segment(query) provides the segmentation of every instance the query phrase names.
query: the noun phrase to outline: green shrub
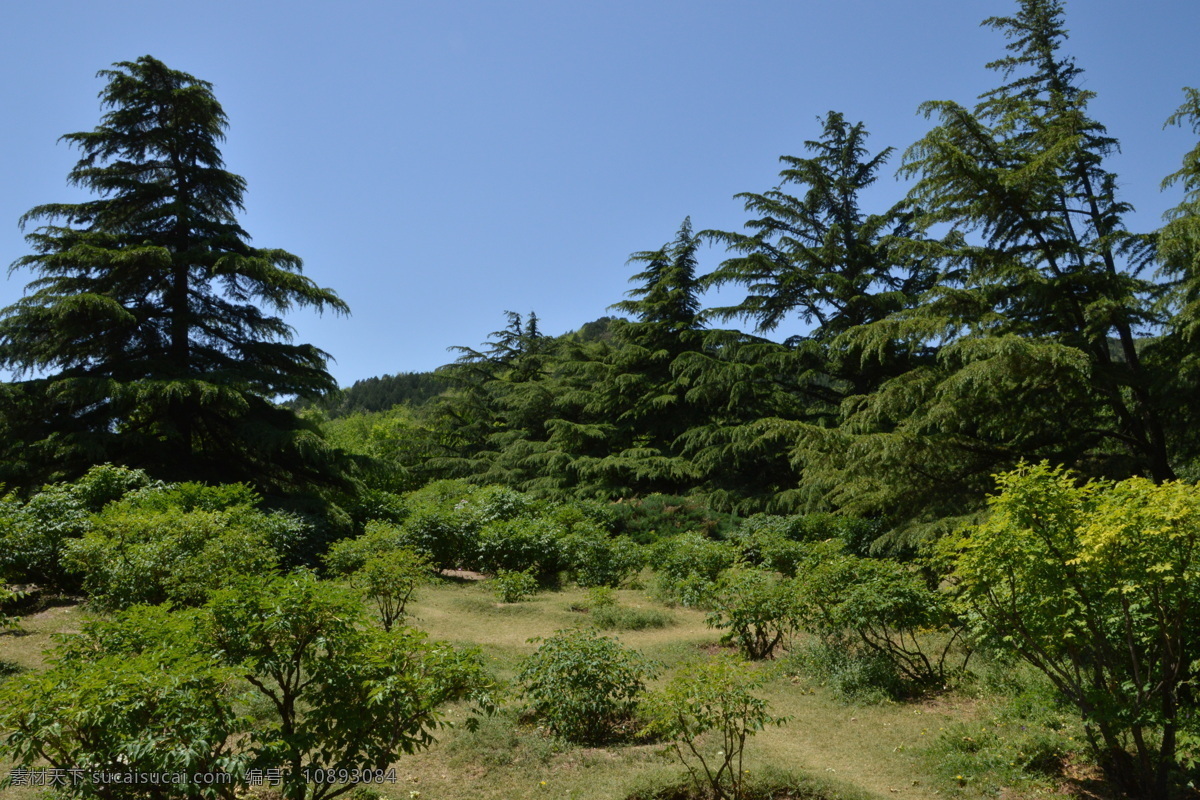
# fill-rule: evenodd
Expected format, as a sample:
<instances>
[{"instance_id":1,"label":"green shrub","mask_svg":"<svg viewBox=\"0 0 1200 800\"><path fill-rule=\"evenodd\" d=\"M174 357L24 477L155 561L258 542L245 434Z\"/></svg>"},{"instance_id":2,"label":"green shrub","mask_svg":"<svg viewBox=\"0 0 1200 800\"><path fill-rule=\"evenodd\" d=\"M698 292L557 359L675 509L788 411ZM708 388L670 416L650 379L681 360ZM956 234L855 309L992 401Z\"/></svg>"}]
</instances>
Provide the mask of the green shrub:
<instances>
[{"instance_id":1,"label":"green shrub","mask_svg":"<svg viewBox=\"0 0 1200 800\"><path fill-rule=\"evenodd\" d=\"M390 523L374 520L367 523L364 533L356 538L344 539L331 545L323 559L328 570L335 575L350 575L363 567L370 557L404 548L406 539L402 529Z\"/></svg>"},{"instance_id":2,"label":"green shrub","mask_svg":"<svg viewBox=\"0 0 1200 800\"><path fill-rule=\"evenodd\" d=\"M754 694L766 683L767 674L730 657L724 656L684 665L664 688L650 695L645 704L645 712L649 720L647 732L671 741L676 755L688 770L699 793L710 789L720 800L742 800L745 796L744 752L746 740L770 724L781 724L786 720L769 715L766 701ZM710 734L715 735L720 745L715 755L699 741Z\"/></svg>"},{"instance_id":3,"label":"green shrub","mask_svg":"<svg viewBox=\"0 0 1200 800\"><path fill-rule=\"evenodd\" d=\"M850 648L817 638L797 643L789 652L786 661L787 669L816 679L845 701L862 704L881 703L900 699L911 693L911 688L904 680L890 659L878 654Z\"/></svg>"},{"instance_id":4,"label":"green shrub","mask_svg":"<svg viewBox=\"0 0 1200 800\"><path fill-rule=\"evenodd\" d=\"M507 487L493 485L474 489L455 506L458 510L471 518L476 526L483 526L490 523L518 519L516 518L538 516L544 506L527 495Z\"/></svg>"},{"instance_id":5,"label":"green shrub","mask_svg":"<svg viewBox=\"0 0 1200 800\"><path fill-rule=\"evenodd\" d=\"M530 572L543 584L552 582L560 571L566 568L566 556L564 552L561 529L550 519L540 518L518 518L492 522L484 526L478 535L475 551L475 567L481 572L494 573L503 570L513 572Z\"/></svg>"},{"instance_id":6,"label":"green shrub","mask_svg":"<svg viewBox=\"0 0 1200 800\"><path fill-rule=\"evenodd\" d=\"M591 618L597 628L612 630L642 630L654 628L662 628L672 624L673 620L669 615L657 609L646 609L640 608L611 605L594 608L591 612Z\"/></svg>"},{"instance_id":7,"label":"green shrub","mask_svg":"<svg viewBox=\"0 0 1200 800\"><path fill-rule=\"evenodd\" d=\"M520 602L534 596L538 592L540 585L537 577L533 575L531 571L518 571L498 570L491 582L496 595L501 602L508 603Z\"/></svg>"},{"instance_id":8,"label":"green shrub","mask_svg":"<svg viewBox=\"0 0 1200 800\"><path fill-rule=\"evenodd\" d=\"M737 549L729 543L714 541L693 532L661 541L651 549L650 564L657 572L658 588L663 599L691 607L702 607L711 602L712 588L722 571L733 565L737 557Z\"/></svg>"},{"instance_id":9,"label":"green shrub","mask_svg":"<svg viewBox=\"0 0 1200 800\"><path fill-rule=\"evenodd\" d=\"M398 525L405 520L410 512L409 506L402 495L389 491L368 486L353 496L352 500L347 503L347 510L357 526L364 526L373 520Z\"/></svg>"},{"instance_id":10,"label":"green shrub","mask_svg":"<svg viewBox=\"0 0 1200 800\"><path fill-rule=\"evenodd\" d=\"M76 482L47 485L23 504L13 492L0 499L0 580L36 584L54 591L72 593L80 588L79 576L68 569L62 562L63 549L69 541L80 537L91 528L91 514L133 490L154 485L144 472L106 464L93 467Z\"/></svg>"},{"instance_id":11,"label":"green shrub","mask_svg":"<svg viewBox=\"0 0 1200 800\"><path fill-rule=\"evenodd\" d=\"M353 585L363 593L375 606L385 631L390 631L396 623L404 618L406 605L418 586L428 583L432 578L432 569L427 557L412 550L401 548L370 556L351 578Z\"/></svg>"},{"instance_id":12,"label":"green shrub","mask_svg":"<svg viewBox=\"0 0 1200 800\"><path fill-rule=\"evenodd\" d=\"M285 570L310 564L317 551L324 549L323 534L317 531L312 519L297 513L278 510L268 511L261 508L262 499L250 485L241 483L212 485L195 482L172 484L156 482L129 493L120 500L120 507L132 511L155 512L211 512L223 514L236 526L245 531L248 539L266 542L275 554L278 565Z\"/></svg>"},{"instance_id":13,"label":"green shrub","mask_svg":"<svg viewBox=\"0 0 1200 800\"><path fill-rule=\"evenodd\" d=\"M63 560L67 567L82 574L82 586L94 606L106 610L124 609L137 604L158 604L168 601L181 605L201 605L212 590L228 585L239 575L263 575L273 573L279 561L264 529L256 524L262 514L241 507L228 511L191 510L128 507L123 504L112 504L94 518L93 527L81 538L66 542Z\"/></svg>"},{"instance_id":14,"label":"green shrub","mask_svg":"<svg viewBox=\"0 0 1200 800\"><path fill-rule=\"evenodd\" d=\"M254 509L261 502L261 498L251 486L242 483L211 485L195 482L172 484L157 483L148 485L131 493L122 500L127 508L154 511L166 511L172 508L184 512L199 511L226 511L236 508Z\"/></svg>"},{"instance_id":15,"label":"green shrub","mask_svg":"<svg viewBox=\"0 0 1200 800\"><path fill-rule=\"evenodd\" d=\"M597 527L588 525L569 534L561 540L565 563L577 583L583 587L595 587L600 586L617 587L637 573L645 563L642 548L627 537L609 538Z\"/></svg>"},{"instance_id":16,"label":"green shrub","mask_svg":"<svg viewBox=\"0 0 1200 800\"><path fill-rule=\"evenodd\" d=\"M527 658L516 678L524 697L535 715L546 722L550 729L571 741L593 744L612 740L630 728L645 681L654 676L658 667L635 651L622 646L617 640L601 636L590 630L576 629L558 632L541 643L537 651Z\"/></svg>"},{"instance_id":17,"label":"green shrub","mask_svg":"<svg viewBox=\"0 0 1200 800\"><path fill-rule=\"evenodd\" d=\"M950 609L947 596L928 586L914 567L886 559L870 559L842 553L840 543L813 544L814 564L796 579L801 625L833 647L843 649L853 658L871 655L887 659L912 695L945 687L963 671L971 653L961 644L962 622Z\"/></svg>"},{"instance_id":18,"label":"green shrub","mask_svg":"<svg viewBox=\"0 0 1200 800\"><path fill-rule=\"evenodd\" d=\"M613 607L617 605L616 593L612 588L603 586L595 586L588 589L588 597L587 608L592 611L602 608Z\"/></svg>"},{"instance_id":19,"label":"green shrub","mask_svg":"<svg viewBox=\"0 0 1200 800\"><path fill-rule=\"evenodd\" d=\"M164 608L139 608L118 614L111 619L84 623L83 631L66 639L46 670L24 672L0 683L0 728L10 735L0 745L0 757L22 767L69 769L92 765L97 768L119 765L122 771L164 773L224 772L241 773L253 758L249 752L231 752L228 742L246 730L245 722L235 710L231 688L239 672L198 651L195 611L168 613ZM63 795L81 800L98 796L87 781L59 787ZM194 796L214 800L222 795L213 790ZM115 789L113 798L133 798L135 794Z\"/></svg>"},{"instance_id":20,"label":"green shrub","mask_svg":"<svg viewBox=\"0 0 1200 800\"><path fill-rule=\"evenodd\" d=\"M1000 493L988 499L991 513L982 524L970 526L942 543L941 556L953 566L957 608L969 618L976 637L1010 650L1045 674L1074 705L1086 725L1095 758L1109 777L1131 795L1166 798L1171 777L1194 758L1200 730L1193 703L1180 700L1193 694L1200 640L1195 611L1200 604L1200 574L1194 569L1200 554L1200 487L1174 480L1158 484L1141 477L1111 483L1095 481L1081 484L1076 475L1043 462L996 476Z\"/></svg>"},{"instance_id":21,"label":"green shrub","mask_svg":"<svg viewBox=\"0 0 1200 800\"><path fill-rule=\"evenodd\" d=\"M578 500L568 503L552 505L541 513L551 519L563 528L566 533L574 533L578 527L598 528L607 535L612 535L616 532L620 515L617 504L583 500Z\"/></svg>"},{"instance_id":22,"label":"green shrub","mask_svg":"<svg viewBox=\"0 0 1200 800\"><path fill-rule=\"evenodd\" d=\"M793 583L787 580L781 580L773 573L742 567L735 567L722 573L713 594L713 611L705 618L708 626L727 631L722 642L736 644L746 658L753 660L769 659L786 636L795 631L798 625L799 610Z\"/></svg>"},{"instance_id":23,"label":"green shrub","mask_svg":"<svg viewBox=\"0 0 1200 800\"><path fill-rule=\"evenodd\" d=\"M477 529L475 524L453 509L434 505L410 505L411 512L400 528L400 544L425 554L438 570L459 568L469 563L474 554Z\"/></svg>"},{"instance_id":24,"label":"green shrub","mask_svg":"<svg viewBox=\"0 0 1200 800\"><path fill-rule=\"evenodd\" d=\"M19 616L10 613L11 607L26 597L26 594L12 587L7 586L0 581L0 634L8 630L16 630L19 625Z\"/></svg>"}]
</instances>

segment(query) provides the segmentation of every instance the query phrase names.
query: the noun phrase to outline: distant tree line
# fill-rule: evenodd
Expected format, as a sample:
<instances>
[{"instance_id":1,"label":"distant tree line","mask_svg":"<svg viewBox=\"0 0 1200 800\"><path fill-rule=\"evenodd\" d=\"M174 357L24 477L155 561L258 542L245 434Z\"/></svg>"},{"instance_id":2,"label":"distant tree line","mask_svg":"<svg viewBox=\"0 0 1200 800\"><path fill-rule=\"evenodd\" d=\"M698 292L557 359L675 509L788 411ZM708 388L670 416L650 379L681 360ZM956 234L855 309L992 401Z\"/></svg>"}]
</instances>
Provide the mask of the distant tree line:
<instances>
[{"instance_id":1,"label":"distant tree line","mask_svg":"<svg viewBox=\"0 0 1200 800\"><path fill-rule=\"evenodd\" d=\"M289 401L286 405L292 409L320 408L331 420L355 413L385 411L399 405L421 406L449 388L449 382L439 375L432 372L404 372L396 374L357 380L348 388L333 392L315 400L299 398Z\"/></svg>"}]
</instances>

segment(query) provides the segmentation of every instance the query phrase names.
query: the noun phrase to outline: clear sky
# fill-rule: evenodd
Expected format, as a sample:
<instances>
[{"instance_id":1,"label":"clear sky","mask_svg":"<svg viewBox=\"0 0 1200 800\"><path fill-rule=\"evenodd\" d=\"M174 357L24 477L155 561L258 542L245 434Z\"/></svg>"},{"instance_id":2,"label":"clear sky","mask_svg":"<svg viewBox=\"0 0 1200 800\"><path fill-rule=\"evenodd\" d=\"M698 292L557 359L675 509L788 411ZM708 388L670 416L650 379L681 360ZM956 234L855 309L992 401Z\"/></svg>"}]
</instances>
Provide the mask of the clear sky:
<instances>
[{"instance_id":1,"label":"clear sky","mask_svg":"<svg viewBox=\"0 0 1200 800\"><path fill-rule=\"evenodd\" d=\"M243 224L259 246L282 247L304 258L306 275L338 292L353 310L350 318L292 314L298 337L333 354L331 370L343 386L372 375L429 369L453 359L449 345L476 346L504 323L503 311L537 312L547 333L562 333L599 316L629 288L629 253L661 247L689 214L696 229L740 229L747 216L733 194L773 188L782 154L803 155L803 141L819 136L817 117L832 109L866 123L874 149L907 147L930 127L915 111L922 100L951 99L967 104L999 81L983 64L1003 54L1003 39L979 21L1015 10L1011 0L594 0L390 2L49 0L4 3L0 21L0 260L9 262L28 252L16 220L33 205L79 198L64 180L78 155L56 138L98 124L99 68L147 54L212 83L231 122L224 151L227 167L249 181ZM1161 125L1182 100L1182 86L1200 86L1200 5L1194 0L1072 0L1067 6L1072 51L1097 97L1091 111L1123 144L1115 164L1138 229L1154 229L1177 195L1157 189L1196 137ZM904 193L893 177L898 151L865 210L881 210ZM18 271L0 284L0 305L17 300L31 274ZM722 252L705 251L702 268L716 267Z\"/></svg>"}]
</instances>

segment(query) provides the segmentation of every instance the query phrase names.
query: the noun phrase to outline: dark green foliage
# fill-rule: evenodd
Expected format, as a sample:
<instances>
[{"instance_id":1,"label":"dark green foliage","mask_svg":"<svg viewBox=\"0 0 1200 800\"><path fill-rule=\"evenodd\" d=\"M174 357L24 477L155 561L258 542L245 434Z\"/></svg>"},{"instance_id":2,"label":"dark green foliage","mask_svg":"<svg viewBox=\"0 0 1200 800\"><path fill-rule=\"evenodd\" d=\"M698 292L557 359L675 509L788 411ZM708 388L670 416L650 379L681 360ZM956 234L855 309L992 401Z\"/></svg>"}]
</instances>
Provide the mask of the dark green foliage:
<instances>
[{"instance_id":1,"label":"dark green foliage","mask_svg":"<svg viewBox=\"0 0 1200 800\"><path fill-rule=\"evenodd\" d=\"M17 629L19 625L19 617L10 613L16 605L26 597L26 593L6 585L0 580L0 634ZM0 677L5 677L2 669L0 667Z\"/></svg>"},{"instance_id":2,"label":"dark green foliage","mask_svg":"<svg viewBox=\"0 0 1200 800\"><path fill-rule=\"evenodd\" d=\"M879 352L899 342L938 351L936 360L922 362L851 407L839 432L808 431L811 476L824 474L822 491L831 502L858 513L877 514L931 533L937 519L977 511L992 474L1027 459L1079 465L1089 474L1117 476L1144 473L1163 481L1175 474L1164 425L1184 407L1162 389L1173 382L1177 365L1153 355L1167 307L1156 301L1162 290L1143 274L1154 256L1154 237L1129 231L1123 221L1130 207L1117 197L1118 178L1105 166L1118 145L1087 111L1093 93L1084 89L1080 70L1062 48L1067 35L1059 0L1020 0L1014 15L985 21L1008 39L1008 55L990 64L1004 79L971 109L951 101L928 102L922 109L937 125L906 152L901 174L916 181L909 196L917 232L940 231L939 241L915 238L911 246L939 263L939 279L920 305L846 332L841 339L864 352Z\"/></svg>"},{"instance_id":3,"label":"dark green foliage","mask_svg":"<svg viewBox=\"0 0 1200 800\"><path fill-rule=\"evenodd\" d=\"M653 547L650 552L649 564L657 573L657 588L666 600L679 603L685 606L703 607L711 603L713 588L721 572L734 564L738 555L736 547L731 544L707 539L698 534L690 533L663 540Z\"/></svg>"},{"instance_id":4,"label":"dark green foliage","mask_svg":"<svg viewBox=\"0 0 1200 800\"><path fill-rule=\"evenodd\" d=\"M840 541L811 545L812 560L796 579L799 624L832 648L855 658L880 659L900 680L907 694L944 689L964 669L970 653L959 644L964 624L951 610L947 596L929 587L916 568L887 559L871 559L845 554Z\"/></svg>"},{"instance_id":5,"label":"dark green foliage","mask_svg":"<svg viewBox=\"0 0 1200 800\"><path fill-rule=\"evenodd\" d=\"M709 535L721 535L733 527L735 517L712 510L699 500L692 498L659 494L652 494L646 497L624 500L609 506L616 517L615 529L643 544L650 544L662 538L693 531Z\"/></svg>"},{"instance_id":6,"label":"dark green foliage","mask_svg":"<svg viewBox=\"0 0 1200 800\"><path fill-rule=\"evenodd\" d=\"M567 568L567 560L563 545L561 529L550 520L542 518L517 518L511 520L494 522L484 526L478 534L473 565L481 571L492 573L502 570L513 572L529 571L543 584L551 582L559 572Z\"/></svg>"},{"instance_id":7,"label":"dark green foliage","mask_svg":"<svg viewBox=\"0 0 1200 800\"><path fill-rule=\"evenodd\" d=\"M583 531L577 530L560 539L566 563L575 582L584 587L616 587L636 575L645 563L645 554L642 547L626 537L610 538L598 529Z\"/></svg>"},{"instance_id":8,"label":"dark green foliage","mask_svg":"<svg viewBox=\"0 0 1200 800\"><path fill-rule=\"evenodd\" d=\"M83 536L92 526L91 515L129 491L148 486L151 481L144 472L106 464L94 467L76 482L47 485L23 504L13 492L0 499L0 581L33 583L53 591L76 591L79 587L79 576L71 572L62 562L62 552L69 542Z\"/></svg>"},{"instance_id":9,"label":"dark green foliage","mask_svg":"<svg viewBox=\"0 0 1200 800\"><path fill-rule=\"evenodd\" d=\"M388 632L367 628L365 616L357 600L303 572L266 581L246 581L236 588L217 593L210 604L205 638L272 708L274 721L251 729L249 743L253 767L284 769L284 794L291 800L323 800L353 789L347 785L305 783L304 769L386 769L402 753L411 753L430 745L440 721L439 706L486 687L477 655L457 652L447 645L427 641L423 634L405 628Z\"/></svg>"},{"instance_id":10,"label":"dark green foliage","mask_svg":"<svg viewBox=\"0 0 1200 800\"><path fill-rule=\"evenodd\" d=\"M325 412L330 419L337 419L358 413L387 411L398 405L420 407L449 388L449 382L432 372L405 372L396 374L357 380L350 387L328 395L316 401L299 399L289 404L296 409L318 408Z\"/></svg>"},{"instance_id":11,"label":"dark green foliage","mask_svg":"<svg viewBox=\"0 0 1200 800\"><path fill-rule=\"evenodd\" d=\"M880 532L878 522L826 513L815 514L786 516L757 514L742 520L736 529L729 534L729 541L739 549L743 560L752 565L764 567L788 576L794 576L801 565L811 560L811 549L805 545L815 542L837 540L850 552L864 555Z\"/></svg>"},{"instance_id":12,"label":"dark green foliage","mask_svg":"<svg viewBox=\"0 0 1200 800\"><path fill-rule=\"evenodd\" d=\"M753 318L761 330L770 330L794 312L815 329L798 343L803 362L811 373L805 391L826 404L829 412L845 396L867 393L888 377L906 369L917 355L898 341L884 351L849 348L835 338L847 330L877 321L908 307L932 284L935 266L906 247L912 210L903 202L880 214L865 214L860 207L859 193L873 184L892 151L890 147L871 157L865 145L867 134L863 123L850 124L840 113L830 111L823 122L823 137L805 143L813 158L780 157L787 166L780 174L780 186L764 194L742 193L747 210L760 216L745 223L752 233L704 232L738 254L705 278L705 285L744 284L750 292L740 305L713 311L725 317L742 316ZM784 191L787 184L795 184L804 193Z\"/></svg>"},{"instance_id":13,"label":"dark green foliage","mask_svg":"<svg viewBox=\"0 0 1200 800\"><path fill-rule=\"evenodd\" d=\"M344 302L300 274L301 260L284 250L253 248L235 216L241 210L245 180L224 170L219 147L227 121L210 85L146 56L99 73L108 81L100 96L106 112L96 130L62 136L83 154L69 176L71 183L97 195L89 201L38 205L22 217L22 224L43 223L26 237L34 252L13 263L37 274L23 298L0 313L0 363L22 375L42 374L7 393L25 422L20 437L5 442L29 467L21 479L26 486L40 476L79 475L91 464L105 459L138 466L169 479L246 480L267 491L282 493L343 483L337 458L311 424L271 402L278 395L316 396L337 387L325 369L326 354L313 346L290 343L292 331L278 315L296 306L347 312ZM23 406L14 393L34 398Z\"/></svg>"},{"instance_id":14,"label":"dark green foliage","mask_svg":"<svg viewBox=\"0 0 1200 800\"><path fill-rule=\"evenodd\" d=\"M593 604L590 610L591 621L598 628L606 630L617 630L636 631L666 627L673 624L672 616L657 609L622 606L614 602L609 604Z\"/></svg>"},{"instance_id":15,"label":"dark green foliage","mask_svg":"<svg viewBox=\"0 0 1200 800\"><path fill-rule=\"evenodd\" d=\"M542 642L537 651L525 661L516 679L533 713L555 732L572 741L594 744L612 740L623 731L627 733L646 681L654 676L658 667L635 651L624 647L617 640L601 636L590 630L577 629L559 632Z\"/></svg>"},{"instance_id":16,"label":"dark green foliage","mask_svg":"<svg viewBox=\"0 0 1200 800\"><path fill-rule=\"evenodd\" d=\"M726 631L721 642L736 644L746 658L756 660L771 658L777 649L799 626L800 608L793 583L763 570L734 567L722 573L712 593L712 611L706 618L707 625Z\"/></svg>"},{"instance_id":17,"label":"dark green foliage","mask_svg":"<svg viewBox=\"0 0 1200 800\"><path fill-rule=\"evenodd\" d=\"M247 722L236 713L233 702L236 673L202 650L195 636L196 613L170 613L162 608L135 608L109 619L87 622L81 634L67 638L46 671L25 672L0 684L0 728L8 732L0 751L17 765L120 773L133 772L173 773L226 772L239 782L253 755L237 746L234 736L245 731ZM177 796L232 800L238 783L220 785L191 784L177 788ZM110 786L106 799L133 800L146 797L144 786ZM90 779L59 787L67 797L96 798Z\"/></svg>"}]
</instances>

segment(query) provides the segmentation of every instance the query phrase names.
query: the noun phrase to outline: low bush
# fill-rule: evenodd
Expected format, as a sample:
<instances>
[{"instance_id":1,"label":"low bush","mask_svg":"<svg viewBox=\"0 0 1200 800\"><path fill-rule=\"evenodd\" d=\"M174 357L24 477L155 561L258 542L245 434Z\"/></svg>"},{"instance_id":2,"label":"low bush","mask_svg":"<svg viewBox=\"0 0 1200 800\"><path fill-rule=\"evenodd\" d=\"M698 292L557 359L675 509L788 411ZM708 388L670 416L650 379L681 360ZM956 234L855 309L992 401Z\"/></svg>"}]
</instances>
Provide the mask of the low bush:
<instances>
[{"instance_id":1,"label":"low bush","mask_svg":"<svg viewBox=\"0 0 1200 800\"><path fill-rule=\"evenodd\" d=\"M798 628L799 609L793 581L779 579L777 575L760 569L736 567L722 573L712 594L713 610L706 618L707 625L726 631L721 642L736 644L747 659L756 660L770 658L785 638Z\"/></svg>"},{"instance_id":2,"label":"low bush","mask_svg":"<svg viewBox=\"0 0 1200 800\"><path fill-rule=\"evenodd\" d=\"M845 652L852 661L869 655L887 660L906 686L906 695L945 688L964 671L971 652L961 643L962 622L950 609L948 598L929 586L913 567L889 560L865 558L841 553L840 543L819 543L813 546L814 562L796 580L800 624L831 647Z\"/></svg>"},{"instance_id":3,"label":"low bush","mask_svg":"<svg viewBox=\"0 0 1200 800\"><path fill-rule=\"evenodd\" d=\"M601 636L586 628L558 632L542 642L536 652L526 659L516 679L533 714L556 733L571 741L593 744L614 740L633 731L635 711L646 681L654 676L659 668L636 651L622 646L617 640Z\"/></svg>"},{"instance_id":4,"label":"low bush","mask_svg":"<svg viewBox=\"0 0 1200 800\"><path fill-rule=\"evenodd\" d=\"M201 605L213 590L229 585L237 575L267 575L273 573L279 560L264 531L252 524L259 513L241 508L227 511L140 508L115 503L94 517L93 527L81 538L66 542L63 557L64 564L82 575L82 586L94 606L103 610L117 610L140 604L159 604L170 601L178 605Z\"/></svg>"},{"instance_id":5,"label":"low bush","mask_svg":"<svg viewBox=\"0 0 1200 800\"><path fill-rule=\"evenodd\" d=\"M506 603L516 603L533 597L538 591L540 587L537 577L530 571L517 571L499 570L491 581L495 594L500 601Z\"/></svg>"},{"instance_id":6,"label":"low bush","mask_svg":"<svg viewBox=\"0 0 1200 800\"><path fill-rule=\"evenodd\" d=\"M63 550L69 541L82 537L91 527L91 515L131 491L153 484L143 471L105 464L93 467L78 481L48 485L23 503L14 492L0 498L0 579L15 583L31 583L56 592L72 593L79 590L79 576L62 563Z\"/></svg>"},{"instance_id":7,"label":"low bush","mask_svg":"<svg viewBox=\"0 0 1200 800\"><path fill-rule=\"evenodd\" d=\"M662 611L655 609L611 605L592 608L591 618L594 625L599 628L610 630L641 630L663 628L673 623L672 617Z\"/></svg>"},{"instance_id":8,"label":"low bush","mask_svg":"<svg viewBox=\"0 0 1200 800\"><path fill-rule=\"evenodd\" d=\"M0 582L0 633L10 630L16 630L19 625L19 617L12 612L12 607L26 597L25 593Z\"/></svg>"},{"instance_id":9,"label":"low bush","mask_svg":"<svg viewBox=\"0 0 1200 800\"><path fill-rule=\"evenodd\" d=\"M714 541L693 532L661 541L651 549L649 563L656 570L657 588L662 599L691 607L703 607L709 604L712 598L712 589L721 572L734 564L738 555L737 550L731 543Z\"/></svg>"},{"instance_id":10,"label":"low bush","mask_svg":"<svg viewBox=\"0 0 1200 800\"><path fill-rule=\"evenodd\" d=\"M488 523L481 529L476 542L474 567L482 572L495 573L502 570L512 572L530 572L543 584L550 584L567 565L561 530L552 520L543 518L518 518Z\"/></svg>"},{"instance_id":11,"label":"low bush","mask_svg":"<svg viewBox=\"0 0 1200 800\"><path fill-rule=\"evenodd\" d=\"M596 525L579 526L561 540L565 564L578 584L583 587L617 587L636 574L643 567L645 558L641 547L627 537L609 538Z\"/></svg>"},{"instance_id":12,"label":"low bush","mask_svg":"<svg viewBox=\"0 0 1200 800\"><path fill-rule=\"evenodd\" d=\"M787 720L769 715L766 701L755 693L765 685L769 675L727 655L689 664L681 668L664 688L649 695L645 704L645 712L649 720L647 732L671 741L674 752L687 769L698 792L710 791L718 800L745 800L747 784L744 766L744 752L747 739L771 724L781 724ZM714 756L711 748L702 746L701 739L710 735L717 737L720 746Z\"/></svg>"},{"instance_id":13,"label":"low bush","mask_svg":"<svg viewBox=\"0 0 1200 800\"><path fill-rule=\"evenodd\" d=\"M391 631L394 625L404 618L406 605L412 598L416 588L432 580L432 567L424 555L405 548L401 548L370 556L361 567L351 575L352 584L375 606L385 631Z\"/></svg>"},{"instance_id":14,"label":"low bush","mask_svg":"<svg viewBox=\"0 0 1200 800\"><path fill-rule=\"evenodd\" d=\"M878 654L850 649L815 637L797 643L789 650L785 663L785 670L810 677L832 690L834 694L844 701L860 704L882 703L904 698L911 690L890 660Z\"/></svg>"},{"instance_id":15,"label":"low bush","mask_svg":"<svg viewBox=\"0 0 1200 800\"><path fill-rule=\"evenodd\" d=\"M360 536L335 542L323 557L326 566L330 572L336 575L348 576L362 568L371 557L405 548L406 538L401 528L386 522L376 520L367 523L364 533Z\"/></svg>"}]
</instances>

